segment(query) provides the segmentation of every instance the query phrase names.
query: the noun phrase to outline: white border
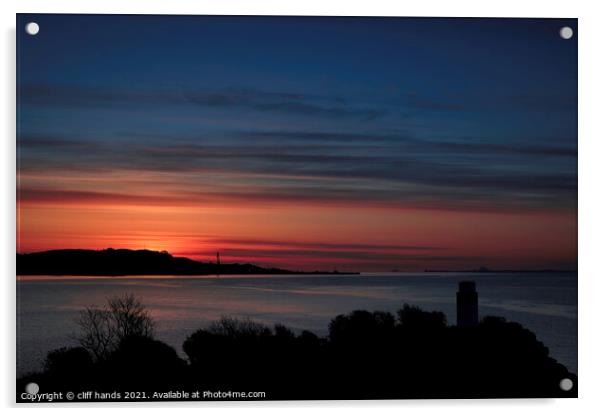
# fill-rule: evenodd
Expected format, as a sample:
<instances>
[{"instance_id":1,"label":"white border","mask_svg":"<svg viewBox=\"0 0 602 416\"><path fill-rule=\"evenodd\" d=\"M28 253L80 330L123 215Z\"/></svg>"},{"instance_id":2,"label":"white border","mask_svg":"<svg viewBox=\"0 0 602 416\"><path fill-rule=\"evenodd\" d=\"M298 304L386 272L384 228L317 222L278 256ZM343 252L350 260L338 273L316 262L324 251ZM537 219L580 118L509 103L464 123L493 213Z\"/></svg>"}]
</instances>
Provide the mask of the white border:
<instances>
[{"instance_id":1,"label":"white border","mask_svg":"<svg viewBox=\"0 0 602 416\"><path fill-rule=\"evenodd\" d=\"M98 404L86 406L86 414L104 414L108 411L125 413L129 407L145 407L144 412L161 415L170 407L178 412L185 411L220 413L238 411L253 415L278 414L304 414L311 412L326 414L341 410L350 415L363 415L369 412L397 415L401 412L426 414L503 415L513 412L532 412L566 416L573 412L581 414L600 413L600 396L602 372L600 356L602 349L600 299L602 299L602 276L597 238L602 232L601 175L601 149L602 133L601 120L602 75L602 16L595 2L573 0L540 2L524 0L486 1L456 0L424 0L412 2L373 0L368 1L336 0L271 1L263 0L202 1L180 0L98 0L94 1L52 0L22 0L12 3L0 2L3 29L1 77L3 97L0 101L3 130L0 153L3 159L0 166L2 235L0 239L0 263L3 267L1 301L2 307L1 334L0 393L2 406L11 406L14 400L15 306L14 260L15 254L15 13L91 13L176 14L321 15L412 16L519 17L579 17L579 343L579 400L500 400L345 402L306 402L162 404ZM81 413L83 405L43 405L43 412L52 414ZM22 410L28 413L36 409L28 407Z\"/></svg>"}]
</instances>

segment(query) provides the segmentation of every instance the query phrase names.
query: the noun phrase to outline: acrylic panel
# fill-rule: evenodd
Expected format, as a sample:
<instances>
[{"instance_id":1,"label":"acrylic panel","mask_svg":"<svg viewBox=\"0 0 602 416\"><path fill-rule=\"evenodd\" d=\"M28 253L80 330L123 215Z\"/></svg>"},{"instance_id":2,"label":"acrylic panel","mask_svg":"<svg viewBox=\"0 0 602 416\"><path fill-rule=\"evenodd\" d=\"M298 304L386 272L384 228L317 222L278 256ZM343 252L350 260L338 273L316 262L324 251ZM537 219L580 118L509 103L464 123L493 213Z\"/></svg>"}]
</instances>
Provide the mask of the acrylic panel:
<instances>
[{"instance_id":1,"label":"acrylic panel","mask_svg":"<svg viewBox=\"0 0 602 416\"><path fill-rule=\"evenodd\" d=\"M577 396L577 19L99 15L19 14L17 18L17 402L102 402L115 401L504 398Z\"/></svg>"}]
</instances>

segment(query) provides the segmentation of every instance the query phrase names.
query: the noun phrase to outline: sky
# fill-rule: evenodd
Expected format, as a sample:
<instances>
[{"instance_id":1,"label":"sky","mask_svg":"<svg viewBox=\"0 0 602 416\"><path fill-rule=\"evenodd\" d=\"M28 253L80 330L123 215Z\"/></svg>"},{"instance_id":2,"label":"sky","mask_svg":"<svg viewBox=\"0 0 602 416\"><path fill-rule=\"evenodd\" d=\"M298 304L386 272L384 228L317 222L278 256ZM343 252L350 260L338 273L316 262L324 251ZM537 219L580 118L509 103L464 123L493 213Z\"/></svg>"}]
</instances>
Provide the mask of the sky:
<instances>
[{"instance_id":1,"label":"sky","mask_svg":"<svg viewBox=\"0 0 602 416\"><path fill-rule=\"evenodd\" d=\"M577 262L577 20L573 19L484 19L191 16L45 15L17 15L17 210L17 251L22 253L65 248L120 248L162 250L203 261L213 261L218 250L223 262L245 262L300 270L413 271L428 269L463 270L483 266L499 269L576 269ZM38 23L41 31L33 37L21 30L30 20ZM566 41L558 35L560 27L571 26L576 36Z\"/></svg>"}]
</instances>

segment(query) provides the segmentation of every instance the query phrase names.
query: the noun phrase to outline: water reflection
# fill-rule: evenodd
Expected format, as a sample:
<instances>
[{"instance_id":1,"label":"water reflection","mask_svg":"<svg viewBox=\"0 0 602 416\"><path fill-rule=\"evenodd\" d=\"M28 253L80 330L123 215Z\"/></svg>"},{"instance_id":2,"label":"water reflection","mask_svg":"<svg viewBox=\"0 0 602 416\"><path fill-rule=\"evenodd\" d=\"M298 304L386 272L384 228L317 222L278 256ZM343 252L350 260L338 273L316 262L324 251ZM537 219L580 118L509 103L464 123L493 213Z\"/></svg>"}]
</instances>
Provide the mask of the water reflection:
<instances>
[{"instance_id":1,"label":"water reflection","mask_svg":"<svg viewBox=\"0 0 602 416\"><path fill-rule=\"evenodd\" d=\"M185 337L198 328L225 315L248 317L267 324L282 323L296 330L308 329L322 335L326 333L329 320L336 315L358 309L396 311L406 302L430 310L439 310L445 313L450 323L455 322L455 293L457 281L465 279L465 274L412 274L355 276L242 276L187 278L168 277L70 278L57 279L53 277L21 278L18 282L18 373L40 368L47 350L71 344L71 337L76 330L74 320L83 306L104 304L106 297L131 292L142 299L158 322L158 338L180 350ZM550 349L553 355L572 371L576 371L577 286L575 274L540 275L536 274L482 274L469 276L478 284L481 303L481 317L488 314L499 315L519 322L533 330Z\"/></svg>"}]
</instances>

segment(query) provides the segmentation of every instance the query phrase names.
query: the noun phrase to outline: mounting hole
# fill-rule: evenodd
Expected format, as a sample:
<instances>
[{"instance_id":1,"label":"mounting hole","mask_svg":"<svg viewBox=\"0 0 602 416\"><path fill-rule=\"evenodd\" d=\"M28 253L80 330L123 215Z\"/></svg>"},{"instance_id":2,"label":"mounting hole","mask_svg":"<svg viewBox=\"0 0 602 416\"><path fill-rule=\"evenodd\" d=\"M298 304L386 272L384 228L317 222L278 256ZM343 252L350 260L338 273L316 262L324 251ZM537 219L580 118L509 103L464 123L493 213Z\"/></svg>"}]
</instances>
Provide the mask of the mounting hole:
<instances>
[{"instance_id":1,"label":"mounting hole","mask_svg":"<svg viewBox=\"0 0 602 416\"><path fill-rule=\"evenodd\" d=\"M559 33L561 37L562 38L566 40L571 39L573 36L573 30L571 27L565 26L560 29Z\"/></svg>"},{"instance_id":2,"label":"mounting hole","mask_svg":"<svg viewBox=\"0 0 602 416\"><path fill-rule=\"evenodd\" d=\"M565 378L560 381L559 385L561 389L561 390L569 392L573 387L573 382L572 380L568 378Z\"/></svg>"},{"instance_id":3,"label":"mounting hole","mask_svg":"<svg viewBox=\"0 0 602 416\"><path fill-rule=\"evenodd\" d=\"M34 35L38 34L38 33L40 29L38 24L34 22L30 22L26 24L25 29L26 33L33 36Z\"/></svg>"},{"instance_id":4,"label":"mounting hole","mask_svg":"<svg viewBox=\"0 0 602 416\"><path fill-rule=\"evenodd\" d=\"M33 395L37 394L39 391L39 385L36 383L35 383L31 382L33 383L28 383L25 388L26 393Z\"/></svg>"}]
</instances>

